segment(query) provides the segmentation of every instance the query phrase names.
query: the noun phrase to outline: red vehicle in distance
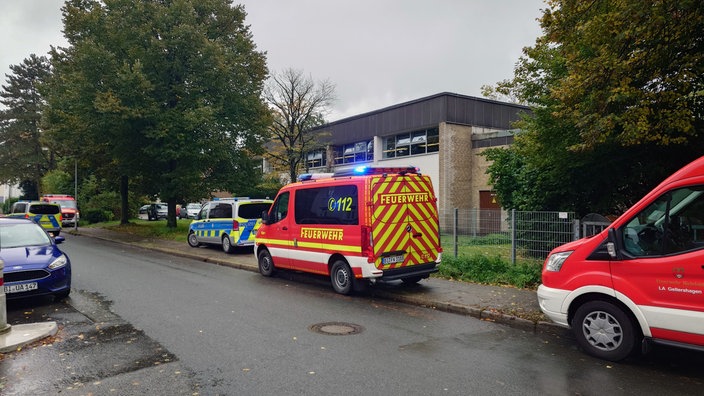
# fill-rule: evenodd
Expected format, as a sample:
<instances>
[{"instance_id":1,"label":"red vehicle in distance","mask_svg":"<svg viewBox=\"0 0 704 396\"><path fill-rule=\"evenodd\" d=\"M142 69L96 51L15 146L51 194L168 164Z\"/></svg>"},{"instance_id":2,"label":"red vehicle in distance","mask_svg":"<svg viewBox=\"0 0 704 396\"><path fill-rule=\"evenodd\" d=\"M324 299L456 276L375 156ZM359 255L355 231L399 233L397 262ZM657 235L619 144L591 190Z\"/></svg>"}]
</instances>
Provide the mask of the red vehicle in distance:
<instances>
[{"instance_id":1,"label":"red vehicle in distance","mask_svg":"<svg viewBox=\"0 0 704 396\"><path fill-rule=\"evenodd\" d=\"M75 226L79 222L80 214L75 198L69 195L51 194L47 194L41 197L41 201L49 202L58 204L61 206L62 222L62 226Z\"/></svg>"}]
</instances>

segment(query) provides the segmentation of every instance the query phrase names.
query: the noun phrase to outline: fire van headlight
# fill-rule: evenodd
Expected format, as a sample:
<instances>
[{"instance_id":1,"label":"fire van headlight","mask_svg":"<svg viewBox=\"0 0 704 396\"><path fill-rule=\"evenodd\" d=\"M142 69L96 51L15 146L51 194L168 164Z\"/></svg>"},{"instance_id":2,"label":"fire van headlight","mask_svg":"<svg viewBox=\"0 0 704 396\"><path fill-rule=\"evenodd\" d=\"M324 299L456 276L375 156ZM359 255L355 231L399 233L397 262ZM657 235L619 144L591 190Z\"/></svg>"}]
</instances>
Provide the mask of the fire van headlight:
<instances>
[{"instance_id":1,"label":"fire van headlight","mask_svg":"<svg viewBox=\"0 0 704 396\"><path fill-rule=\"evenodd\" d=\"M559 272L564 262L572 253L572 251L567 251L565 252L561 252L552 254L548 257L546 267L547 271L555 272Z\"/></svg>"},{"instance_id":2,"label":"fire van headlight","mask_svg":"<svg viewBox=\"0 0 704 396\"><path fill-rule=\"evenodd\" d=\"M53 261L48 267L50 269L54 270L62 267L66 265L68 261L67 262L67 258L64 254Z\"/></svg>"}]
</instances>

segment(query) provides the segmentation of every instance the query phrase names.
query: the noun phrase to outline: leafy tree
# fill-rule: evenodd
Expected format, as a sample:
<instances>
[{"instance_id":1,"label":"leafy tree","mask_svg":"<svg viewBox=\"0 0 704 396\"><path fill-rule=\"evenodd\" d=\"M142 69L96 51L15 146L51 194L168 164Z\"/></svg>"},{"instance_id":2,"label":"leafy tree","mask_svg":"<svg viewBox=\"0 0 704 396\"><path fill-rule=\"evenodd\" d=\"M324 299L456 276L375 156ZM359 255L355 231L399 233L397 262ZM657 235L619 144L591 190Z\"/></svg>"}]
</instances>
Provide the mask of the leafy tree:
<instances>
[{"instance_id":1,"label":"leafy tree","mask_svg":"<svg viewBox=\"0 0 704 396\"><path fill-rule=\"evenodd\" d=\"M52 167L53 158L52 153L43 147L42 140L43 131L40 125L41 115L45 102L38 90L39 84L43 81L47 80L50 74L50 67L47 57L32 55L19 65L11 65L10 70L14 73L7 76L7 85L3 85L0 94L1 102L6 108L0 112L0 182L5 183L21 183L25 196L38 198L41 177Z\"/></svg>"},{"instance_id":2,"label":"leafy tree","mask_svg":"<svg viewBox=\"0 0 704 396\"><path fill-rule=\"evenodd\" d=\"M260 98L267 72L264 54L257 51L248 27L244 23L246 14L242 6L232 6L231 0L176 0L172 1L142 0L68 0L63 9L65 32L69 47L51 51L56 75L46 87L49 106L46 118L54 145L66 148L64 154L76 156L82 164L90 165L101 179L113 180L119 187L121 199L121 223L128 221L130 186L147 195L158 197L169 206L168 227L176 227L176 203L203 197L229 186L234 175L252 165L246 157L260 153L266 130L266 107Z\"/></svg>"},{"instance_id":3,"label":"leafy tree","mask_svg":"<svg viewBox=\"0 0 704 396\"><path fill-rule=\"evenodd\" d=\"M273 139L269 145L268 155L275 167L285 169L288 173L291 181L295 181L305 155L308 151L320 148L321 140L325 135L321 132L313 134L312 129L325 123L324 118L328 111L330 106L335 99L334 94L335 88L333 84L327 80L316 83L310 77L306 77L301 70L287 69L282 72L273 74L264 92L264 98L269 106L273 120L269 127L269 131Z\"/></svg>"},{"instance_id":4,"label":"leafy tree","mask_svg":"<svg viewBox=\"0 0 704 396\"><path fill-rule=\"evenodd\" d=\"M700 155L704 145L704 11L699 2L691 0L654 1L614 0L575 1L551 0L540 21L544 32L533 47L527 48L518 63L512 80L500 82L492 92L515 97L533 107L533 113L516 125L524 131L506 153L496 149L487 151L487 157L495 163L488 169L502 204L525 210L574 210L581 214L590 212L615 213L627 207L671 172Z\"/></svg>"}]
</instances>

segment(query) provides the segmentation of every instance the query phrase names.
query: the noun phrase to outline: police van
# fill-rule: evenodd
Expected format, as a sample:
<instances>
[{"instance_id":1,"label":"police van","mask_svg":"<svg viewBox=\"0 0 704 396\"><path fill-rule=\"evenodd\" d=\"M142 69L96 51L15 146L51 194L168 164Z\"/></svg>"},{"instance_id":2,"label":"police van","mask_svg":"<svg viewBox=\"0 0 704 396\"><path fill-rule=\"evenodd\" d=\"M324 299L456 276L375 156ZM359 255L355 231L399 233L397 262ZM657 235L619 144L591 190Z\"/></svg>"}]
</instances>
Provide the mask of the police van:
<instances>
[{"instance_id":1,"label":"police van","mask_svg":"<svg viewBox=\"0 0 704 396\"><path fill-rule=\"evenodd\" d=\"M543 312L556 323L572 329L579 344L585 352L603 359L617 361L639 351L647 351L651 343L704 350L704 157L701 157L670 176L617 219L600 234L563 245L553 250L545 261L538 293L539 304Z\"/></svg>"},{"instance_id":2,"label":"police van","mask_svg":"<svg viewBox=\"0 0 704 396\"><path fill-rule=\"evenodd\" d=\"M251 199L246 197L215 199L204 204L194 220L190 225L187 241L191 247L197 247L203 244L216 244L222 246L223 251L231 253L235 247L250 246L254 245L254 237L262 222L261 214L269 209L273 201L265 199Z\"/></svg>"},{"instance_id":3,"label":"police van","mask_svg":"<svg viewBox=\"0 0 704 396\"><path fill-rule=\"evenodd\" d=\"M42 201L58 204L61 206L62 226L76 226L80 218L80 213L75 199L72 195L49 194L45 194L39 199Z\"/></svg>"},{"instance_id":4,"label":"police van","mask_svg":"<svg viewBox=\"0 0 704 396\"><path fill-rule=\"evenodd\" d=\"M364 288L368 283L380 280L401 280L408 283L415 283L437 271L441 258L437 202L430 177L422 174L415 167L387 168L361 167L332 174L310 174L299 177L300 181L283 187L278 193L270 210L263 215L263 223L255 239L255 253L261 275L271 276L276 269L291 269L329 276L334 290L342 295Z\"/></svg>"},{"instance_id":5,"label":"police van","mask_svg":"<svg viewBox=\"0 0 704 396\"><path fill-rule=\"evenodd\" d=\"M6 217L21 217L33 220L38 224L47 232L55 236L59 236L62 226L62 219L61 208L60 204L38 201L17 201L12 206L10 212Z\"/></svg>"}]
</instances>

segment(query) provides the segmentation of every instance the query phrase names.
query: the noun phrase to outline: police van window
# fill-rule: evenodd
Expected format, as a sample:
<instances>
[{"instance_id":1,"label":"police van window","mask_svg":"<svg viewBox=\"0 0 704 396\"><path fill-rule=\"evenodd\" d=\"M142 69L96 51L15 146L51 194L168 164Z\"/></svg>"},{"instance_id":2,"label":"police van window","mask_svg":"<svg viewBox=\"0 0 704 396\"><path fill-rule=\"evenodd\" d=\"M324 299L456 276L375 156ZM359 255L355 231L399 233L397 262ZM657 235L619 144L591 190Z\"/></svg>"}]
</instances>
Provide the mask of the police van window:
<instances>
[{"instance_id":1,"label":"police van window","mask_svg":"<svg viewBox=\"0 0 704 396\"><path fill-rule=\"evenodd\" d=\"M41 214L52 215L60 213L60 207L56 205L38 204L34 205L32 205L30 211L31 212L35 214Z\"/></svg>"},{"instance_id":2,"label":"police van window","mask_svg":"<svg viewBox=\"0 0 704 396\"><path fill-rule=\"evenodd\" d=\"M270 203L252 203L248 204L241 204L238 208L238 217L250 220L253 219L257 219L261 218L262 212L268 211L271 205Z\"/></svg>"},{"instance_id":3,"label":"police van window","mask_svg":"<svg viewBox=\"0 0 704 396\"><path fill-rule=\"evenodd\" d=\"M624 227L623 234L624 249L631 255L638 257L667 255L699 249L704 247L704 185L673 190L660 197L638 214Z\"/></svg>"},{"instance_id":4,"label":"police van window","mask_svg":"<svg viewBox=\"0 0 704 396\"><path fill-rule=\"evenodd\" d=\"M232 218L232 204L228 203L218 203L213 207L211 208L210 213L210 218Z\"/></svg>"},{"instance_id":5,"label":"police van window","mask_svg":"<svg viewBox=\"0 0 704 396\"><path fill-rule=\"evenodd\" d=\"M270 213L270 221L273 223L283 220L287 215L290 192L286 192L279 195L276 199L272 206L272 209Z\"/></svg>"},{"instance_id":6,"label":"police van window","mask_svg":"<svg viewBox=\"0 0 704 396\"><path fill-rule=\"evenodd\" d=\"M197 216L199 219L203 219L207 218L209 209L209 205L203 205L200 210Z\"/></svg>"},{"instance_id":7,"label":"police van window","mask_svg":"<svg viewBox=\"0 0 704 396\"><path fill-rule=\"evenodd\" d=\"M358 206L357 187L355 185L323 187L296 190L295 219L297 224L331 224L354 225L358 224Z\"/></svg>"}]
</instances>

